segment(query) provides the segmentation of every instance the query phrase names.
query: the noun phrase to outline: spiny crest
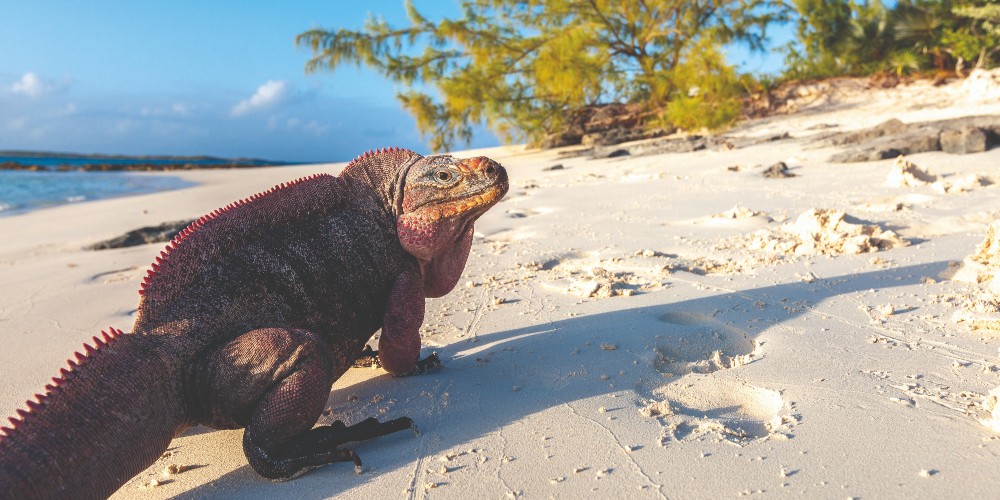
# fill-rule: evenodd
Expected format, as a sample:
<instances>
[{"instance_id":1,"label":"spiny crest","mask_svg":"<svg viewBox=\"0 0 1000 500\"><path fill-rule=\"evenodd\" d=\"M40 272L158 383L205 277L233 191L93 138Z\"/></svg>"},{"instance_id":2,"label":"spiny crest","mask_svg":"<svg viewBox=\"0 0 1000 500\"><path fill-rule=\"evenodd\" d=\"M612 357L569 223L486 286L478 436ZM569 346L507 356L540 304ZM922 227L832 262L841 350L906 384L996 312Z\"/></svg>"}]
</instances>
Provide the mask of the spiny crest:
<instances>
[{"instance_id":1,"label":"spiny crest","mask_svg":"<svg viewBox=\"0 0 1000 500\"><path fill-rule=\"evenodd\" d=\"M229 204L197 219L181 231L172 239L155 259L143 280L138 293L142 297L151 284L153 279L159 272L161 267L175 249L188 237L211 221L233 209L244 206L286 188L323 177L329 176L329 174L318 173L291 181L279 184L267 190Z\"/></svg>"},{"instance_id":2,"label":"spiny crest","mask_svg":"<svg viewBox=\"0 0 1000 500\"><path fill-rule=\"evenodd\" d=\"M413 155L417 154L410 150L404 148L394 147L388 147L374 150L370 150L358 156L345 167L345 170L349 169L364 160L381 154L398 153L405 153Z\"/></svg>"},{"instance_id":3,"label":"spiny crest","mask_svg":"<svg viewBox=\"0 0 1000 500\"><path fill-rule=\"evenodd\" d=\"M121 330L111 327L106 331L102 331L100 337L96 336L92 337L93 345L84 342L83 347L85 354L78 351L74 353L73 358L68 359L69 367L60 369L60 376L53 378L51 383L45 385L45 394L35 394L35 399L25 401L26 410L20 409L16 410L17 417L8 417L10 427L0 427L0 442L6 437L10 436L17 429L35 412L44 407L50 398L61 390L64 385L73 377L74 373L79 367L96 353L111 345L124 334Z\"/></svg>"}]
</instances>

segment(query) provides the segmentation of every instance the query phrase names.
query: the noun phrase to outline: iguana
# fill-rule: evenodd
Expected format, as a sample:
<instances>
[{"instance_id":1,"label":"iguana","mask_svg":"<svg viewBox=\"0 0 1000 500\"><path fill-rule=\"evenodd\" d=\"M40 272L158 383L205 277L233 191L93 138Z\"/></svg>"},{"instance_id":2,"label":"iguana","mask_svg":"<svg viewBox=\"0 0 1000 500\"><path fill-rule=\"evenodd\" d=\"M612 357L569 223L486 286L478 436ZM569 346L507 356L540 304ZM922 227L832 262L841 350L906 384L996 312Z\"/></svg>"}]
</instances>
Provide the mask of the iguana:
<instances>
[{"instance_id":1,"label":"iguana","mask_svg":"<svg viewBox=\"0 0 1000 500\"><path fill-rule=\"evenodd\" d=\"M353 160L338 177L321 173L280 185L201 217L176 236L151 266L141 286L137 317L130 334L111 328L69 360L69 366L0 430L0 498L106 497L158 459L174 437L195 424L221 429L245 428L242 448L251 467L264 477L283 481L319 465L350 460L360 472L360 458L342 444L410 428L413 423L405 417L382 423L372 418L348 427L341 422L315 427L334 383L359 357L372 356L392 375L414 374L439 363L434 355L418 362L425 298L445 296L460 279L473 240L473 223L508 192L508 177L503 167L486 156L460 160L447 155L425 157L404 149L392 148L367 153ZM368 340L381 328L378 351L363 350Z\"/></svg>"}]
</instances>

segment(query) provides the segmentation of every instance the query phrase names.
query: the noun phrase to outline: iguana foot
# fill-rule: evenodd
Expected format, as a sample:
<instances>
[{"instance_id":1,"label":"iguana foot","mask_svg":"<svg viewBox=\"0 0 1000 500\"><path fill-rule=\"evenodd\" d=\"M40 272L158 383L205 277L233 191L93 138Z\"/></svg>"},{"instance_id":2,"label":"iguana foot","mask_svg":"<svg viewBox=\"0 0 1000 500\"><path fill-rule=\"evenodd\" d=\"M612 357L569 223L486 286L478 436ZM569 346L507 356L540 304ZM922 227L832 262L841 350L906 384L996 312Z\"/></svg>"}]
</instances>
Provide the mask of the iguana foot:
<instances>
[{"instance_id":1,"label":"iguana foot","mask_svg":"<svg viewBox=\"0 0 1000 500\"><path fill-rule=\"evenodd\" d=\"M375 417L371 417L348 427L339 420L329 426L331 433L327 438L332 443L337 442L336 446L352 442L361 441L383 436L407 429L412 429L416 432L416 426L410 417L402 417L381 423Z\"/></svg>"},{"instance_id":2,"label":"iguana foot","mask_svg":"<svg viewBox=\"0 0 1000 500\"><path fill-rule=\"evenodd\" d=\"M423 374L441 368L443 364L435 351L432 354L425 358L417 361L414 369L409 372L395 376L399 377L403 377ZM362 352L358 355L353 364L353 367L365 367L380 368L381 364L378 359L378 351L371 348L371 346L366 345Z\"/></svg>"},{"instance_id":3,"label":"iguana foot","mask_svg":"<svg viewBox=\"0 0 1000 500\"><path fill-rule=\"evenodd\" d=\"M404 377L424 374L441 368L443 365L436 352L432 352L432 354L425 358L417 361L416 365L412 371L399 375L395 375L398 377Z\"/></svg>"},{"instance_id":4,"label":"iguana foot","mask_svg":"<svg viewBox=\"0 0 1000 500\"><path fill-rule=\"evenodd\" d=\"M358 355L353 364L353 367L366 367L379 368L381 365L378 359L378 351L372 349L371 345L365 345L363 351Z\"/></svg>"},{"instance_id":5,"label":"iguana foot","mask_svg":"<svg viewBox=\"0 0 1000 500\"><path fill-rule=\"evenodd\" d=\"M275 450L278 457L289 455L294 456L302 456L311 455L315 457L321 457L328 462L337 462L352 461L355 466L355 473L359 475L362 471L362 463L359 456L351 450L338 448L344 444L376 438L407 429L411 429L419 436L416 426L410 418L402 417L385 422L379 422L376 418L371 417L347 427L343 422L337 421L330 425L314 428L279 447ZM287 479L295 477L306 471L304 470ZM324 449L330 451L317 451Z\"/></svg>"}]
</instances>

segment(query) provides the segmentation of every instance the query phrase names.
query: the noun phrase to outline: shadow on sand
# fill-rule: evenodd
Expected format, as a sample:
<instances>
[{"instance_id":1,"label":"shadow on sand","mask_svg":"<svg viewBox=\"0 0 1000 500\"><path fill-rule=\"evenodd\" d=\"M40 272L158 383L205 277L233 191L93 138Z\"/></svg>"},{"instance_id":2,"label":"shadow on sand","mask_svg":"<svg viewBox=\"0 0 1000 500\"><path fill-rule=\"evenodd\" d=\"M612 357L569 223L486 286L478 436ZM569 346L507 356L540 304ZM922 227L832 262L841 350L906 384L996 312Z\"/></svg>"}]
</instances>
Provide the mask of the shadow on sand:
<instances>
[{"instance_id":1,"label":"shadow on sand","mask_svg":"<svg viewBox=\"0 0 1000 500\"><path fill-rule=\"evenodd\" d=\"M349 463L325 466L288 483L272 483L257 476L247 465L206 484L181 494L180 498L204 497L291 496L299 498L318 498L335 496L369 481L377 481L381 474L417 465L416 473L421 474L421 460L468 447L468 443L531 415L572 402L609 394L635 392L637 396L615 399L612 410L632 410L649 391L677 376L656 372L657 349L665 346L678 357L704 358L712 350L730 350L729 355L749 354L756 342L732 341L738 331L751 341L763 330L808 312L811 306L837 296L870 289L883 289L920 284L922 276L936 276L948 267L946 261L820 279L811 283L793 282L675 302L578 317L479 336L477 341L461 341L437 349L446 365L440 372L407 379L394 379L382 374L333 392L329 403L334 413L351 422L370 416L382 408L388 409L379 419L408 415L421 427L421 437L400 433L351 446L365 462L366 473L355 476ZM347 394L359 395L357 403L347 403ZM784 307L790 302L808 305L804 307Z\"/></svg>"}]
</instances>

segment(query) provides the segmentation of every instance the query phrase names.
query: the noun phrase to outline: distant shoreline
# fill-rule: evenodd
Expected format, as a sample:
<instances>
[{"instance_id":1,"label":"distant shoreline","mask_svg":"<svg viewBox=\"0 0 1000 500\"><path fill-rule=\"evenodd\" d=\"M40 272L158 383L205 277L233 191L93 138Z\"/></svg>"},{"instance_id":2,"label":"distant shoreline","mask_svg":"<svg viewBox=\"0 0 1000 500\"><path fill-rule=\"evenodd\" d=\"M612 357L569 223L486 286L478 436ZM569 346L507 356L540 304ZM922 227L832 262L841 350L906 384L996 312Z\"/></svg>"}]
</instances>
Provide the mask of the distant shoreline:
<instances>
[{"instance_id":1,"label":"distant shoreline","mask_svg":"<svg viewBox=\"0 0 1000 500\"><path fill-rule=\"evenodd\" d=\"M275 161L252 158L225 158L205 155L193 156L161 155L132 155L82 154L55 152L15 151L0 151L0 170L60 172L83 171L105 172L124 171L170 171L183 170L251 168L292 165L301 164L294 162Z\"/></svg>"},{"instance_id":2,"label":"distant shoreline","mask_svg":"<svg viewBox=\"0 0 1000 500\"><path fill-rule=\"evenodd\" d=\"M159 164L147 163L100 163L73 165L69 164L53 166L13 162L0 162L0 170L55 172L121 172L125 171L136 172L218 169L234 169L299 165L295 163L277 163L261 164L239 163L163 163Z\"/></svg>"}]
</instances>

